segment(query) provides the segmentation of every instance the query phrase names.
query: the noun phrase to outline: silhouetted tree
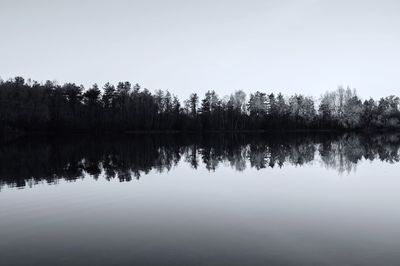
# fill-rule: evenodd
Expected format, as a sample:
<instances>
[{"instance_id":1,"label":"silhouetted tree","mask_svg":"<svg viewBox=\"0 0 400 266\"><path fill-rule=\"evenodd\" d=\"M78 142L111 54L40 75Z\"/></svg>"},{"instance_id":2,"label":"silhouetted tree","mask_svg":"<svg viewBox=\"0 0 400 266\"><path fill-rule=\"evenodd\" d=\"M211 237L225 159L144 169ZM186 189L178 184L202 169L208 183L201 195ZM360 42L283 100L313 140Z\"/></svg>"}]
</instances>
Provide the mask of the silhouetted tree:
<instances>
[{"instance_id":1,"label":"silhouetted tree","mask_svg":"<svg viewBox=\"0 0 400 266\"><path fill-rule=\"evenodd\" d=\"M96 83L86 91L83 86L72 83L61 85L48 80L44 84L18 77L5 81L0 80L0 134L16 131L56 131L60 132L77 131L133 131L150 130L159 131L168 130L189 131L260 130L324 129L347 130L389 130L400 129L400 99L395 96L384 97L377 102L372 99L363 102L353 89L340 87L334 91L325 93L316 107L313 98L298 94L287 97L281 94L268 93L257 91L246 100L246 94L240 90L228 96L220 98L215 91L208 91L201 101L196 93L191 94L182 106L177 96L167 91L158 90L153 94L146 89L142 89L139 84L133 85L127 81L118 83L116 87L107 82L101 90Z\"/></svg>"}]
</instances>

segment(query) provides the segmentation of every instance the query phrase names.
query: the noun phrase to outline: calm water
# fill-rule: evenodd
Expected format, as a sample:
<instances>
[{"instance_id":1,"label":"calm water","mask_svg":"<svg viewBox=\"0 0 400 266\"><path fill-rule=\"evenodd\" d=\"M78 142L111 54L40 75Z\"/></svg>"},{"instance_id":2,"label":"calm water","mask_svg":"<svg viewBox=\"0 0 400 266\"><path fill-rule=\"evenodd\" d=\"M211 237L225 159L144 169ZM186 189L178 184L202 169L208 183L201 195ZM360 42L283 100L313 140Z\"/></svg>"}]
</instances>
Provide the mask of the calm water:
<instances>
[{"instance_id":1,"label":"calm water","mask_svg":"<svg viewBox=\"0 0 400 266\"><path fill-rule=\"evenodd\" d=\"M174 135L162 136L133 136L100 138L77 136L66 138L39 137L14 141L0 145L0 265L308 265L400 265L400 152L400 135L326 135L228 135L212 135L200 137Z\"/></svg>"}]
</instances>

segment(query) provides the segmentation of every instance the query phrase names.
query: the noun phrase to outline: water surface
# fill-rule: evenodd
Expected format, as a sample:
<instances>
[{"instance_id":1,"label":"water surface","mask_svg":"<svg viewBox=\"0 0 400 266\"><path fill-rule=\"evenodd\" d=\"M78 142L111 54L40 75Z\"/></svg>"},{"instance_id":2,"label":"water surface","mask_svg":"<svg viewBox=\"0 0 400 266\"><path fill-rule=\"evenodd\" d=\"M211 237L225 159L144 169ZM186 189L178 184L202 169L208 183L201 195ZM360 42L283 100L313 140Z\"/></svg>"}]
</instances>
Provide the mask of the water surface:
<instances>
[{"instance_id":1,"label":"water surface","mask_svg":"<svg viewBox=\"0 0 400 266\"><path fill-rule=\"evenodd\" d=\"M400 134L362 135L311 135L292 135L216 135L194 136L170 135L143 135L99 137L87 136L75 136L67 138L39 137L18 140L0 145L0 265L400 265L400 228L400 193L399 162Z\"/></svg>"}]
</instances>

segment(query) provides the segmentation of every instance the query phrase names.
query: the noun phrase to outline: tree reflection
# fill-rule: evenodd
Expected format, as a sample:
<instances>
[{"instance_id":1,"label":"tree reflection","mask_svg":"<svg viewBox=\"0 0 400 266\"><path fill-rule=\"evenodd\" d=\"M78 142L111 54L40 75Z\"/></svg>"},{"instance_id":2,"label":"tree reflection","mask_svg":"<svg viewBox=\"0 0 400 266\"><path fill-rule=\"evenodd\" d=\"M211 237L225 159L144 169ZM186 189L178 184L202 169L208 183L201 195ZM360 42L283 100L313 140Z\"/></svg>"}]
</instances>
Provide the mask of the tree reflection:
<instances>
[{"instance_id":1,"label":"tree reflection","mask_svg":"<svg viewBox=\"0 0 400 266\"><path fill-rule=\"evenodd\" d=\"M180 163L188 163L194 170L204 166L208 171L215 171L221 164L228 165L238 171L244 171L248 166L260 170L265 168L282 167L289 165L300 166L314 162L319 162L327 168L334 169L340 173L349 173L356 170L356 165L362 160L379 160L390 163L399 162L400 134L382 134L378 135L352 134L335 135L327 134L299 134L293 135L237 134L183 135L176 134L164 135L152 135L136 135L97 137L78 136L66 138L39 137L32 139L24 139L1 145L0 150L0 188L5 186L18 187L31 186L40 182L57 183L60 179L72 181L90 176L95 179L102 178L108 180L117 179L122 182L140 178L151 171L155 171L160 173L169 171Z\"/></svg>"}]
</instances>

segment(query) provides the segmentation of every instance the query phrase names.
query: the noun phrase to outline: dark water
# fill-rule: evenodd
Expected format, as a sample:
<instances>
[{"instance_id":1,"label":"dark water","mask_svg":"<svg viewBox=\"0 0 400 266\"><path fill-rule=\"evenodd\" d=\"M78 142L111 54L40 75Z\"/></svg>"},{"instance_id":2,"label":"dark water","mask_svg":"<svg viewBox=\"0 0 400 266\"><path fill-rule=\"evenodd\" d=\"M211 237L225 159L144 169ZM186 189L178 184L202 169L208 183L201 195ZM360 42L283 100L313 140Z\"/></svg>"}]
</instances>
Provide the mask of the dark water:
<instances>
[{"instance_id":1,"label":"dark water","mask_svg":"<svg viewBox=\"0 0 400 266\"><path fill-rule=\"evenodd\" d=\"M400 265L400 164L400 134L353 135L321 135L209 135L205 136L155 135L112 136L105 138L78 136L66 138L40 137L22 139L0 145L0 265L336 265Z\"/></svg>"}]
</instances>

